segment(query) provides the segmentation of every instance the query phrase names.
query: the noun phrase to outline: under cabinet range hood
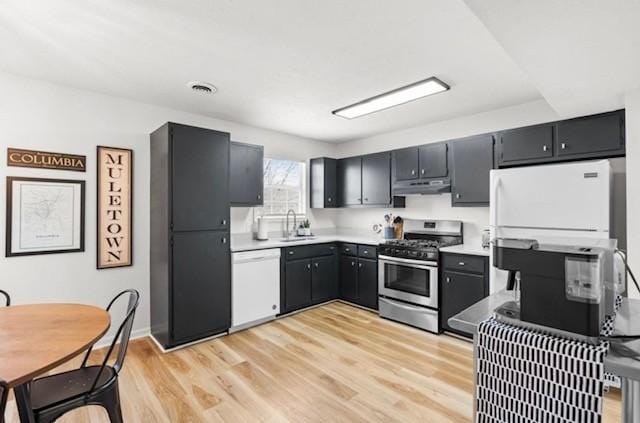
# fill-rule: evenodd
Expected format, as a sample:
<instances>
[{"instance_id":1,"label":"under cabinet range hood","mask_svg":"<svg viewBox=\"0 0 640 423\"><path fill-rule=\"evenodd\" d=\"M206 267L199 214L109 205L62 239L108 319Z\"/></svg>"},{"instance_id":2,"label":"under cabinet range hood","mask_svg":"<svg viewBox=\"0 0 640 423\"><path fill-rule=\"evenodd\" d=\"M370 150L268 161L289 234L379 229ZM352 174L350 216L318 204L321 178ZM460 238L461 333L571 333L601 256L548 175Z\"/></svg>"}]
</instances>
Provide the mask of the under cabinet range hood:
<instances>
[{"instance_id":1,"label":"under cabinet range hood","mask_svg":"<svg viewBox=\"0 0 640 423\"><path fill-rule=\"evenodd\" d=\"M421 195L433 195L447 193L451 192L451 184L449 178L445 178L441 179L434 179L422 181L418 180L408 181L395 181L393 185L393 195L399 196L416 194Z\"/></svg>"}]
</instances>

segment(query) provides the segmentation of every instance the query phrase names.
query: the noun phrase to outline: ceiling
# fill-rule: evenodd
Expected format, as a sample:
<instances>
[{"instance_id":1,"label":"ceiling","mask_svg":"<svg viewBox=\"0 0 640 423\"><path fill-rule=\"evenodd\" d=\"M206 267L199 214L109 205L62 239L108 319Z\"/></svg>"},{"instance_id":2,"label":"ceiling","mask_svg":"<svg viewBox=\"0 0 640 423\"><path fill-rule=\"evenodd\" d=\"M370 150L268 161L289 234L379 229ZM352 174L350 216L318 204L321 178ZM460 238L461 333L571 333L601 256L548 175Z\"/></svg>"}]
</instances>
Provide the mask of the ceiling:
<instances>
[{"instance_id":1,"label":"ceiling","mask_svg":"<svg viewBox=\"0 0 640 423\"><path fill-rule=\"evenodd\" d=\"M638 1L628 0L624 8L608 7L602 2L587 0L588 8L577 7L578 2L486 0L353 0L349 1L329 0L162 0L89 0L79 3L74 0L6 0L0 11L0 66L1 71L322 140L340 142L418 125L486 111L543 98L565 115L602 104L601 96L615 97L606 106L619 104L620 97L606 86L593 89L593 79L608 77L621 89L634 82L629 75L639 75L638 40L627 41L638 32L631 23L638 18ZM431 76L436 76L451 86L450 91L349 121L331 114L332 110ZM185 87L190 80L205 80L219 87L216 95L202 96ZM632 62L627 78L619 78L619 61ZM606 25L593 25L593 19L606 20ZM614 32L603 40L598 35L604 31ZM596 67L591 66L595 60L607 62ZM568 19L571 36L564 33ZM611 46L621 47L622 51L613 53Z\"/></svg>"},{"instance_id":2,"label":"ceiling","mask_svg":"<svg viewBox=\"0 0 640 423\"><path fill-rule=\"evenodd\" d=\"M624 92L640 87L640 0L548 0L526 1L502 0L466 0L466 2L518 66L523 70L549 104L563 117L591 114L624 107Z\"/></svg>"}]
</instances>

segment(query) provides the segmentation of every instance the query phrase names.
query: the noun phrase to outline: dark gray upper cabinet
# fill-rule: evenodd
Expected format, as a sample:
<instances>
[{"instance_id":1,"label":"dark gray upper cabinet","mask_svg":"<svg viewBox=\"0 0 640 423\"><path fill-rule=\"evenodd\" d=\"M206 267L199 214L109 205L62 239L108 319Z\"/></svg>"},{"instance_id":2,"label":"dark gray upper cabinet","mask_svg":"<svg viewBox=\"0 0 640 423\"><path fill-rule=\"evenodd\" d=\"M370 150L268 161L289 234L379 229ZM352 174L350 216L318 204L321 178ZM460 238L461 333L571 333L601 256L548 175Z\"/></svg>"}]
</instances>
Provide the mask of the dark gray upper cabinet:
<instances>
[{"instance_id":1,"label":"dark gray upper cabinet","mask_svg":"<svg viewBox=\"0 0 640 423\"><path fill-rule=\"evenodd\" d=\"M516 164L524 161L546 159L553 157L554 137L554 128L552 124L545 124L505 131L499 134L500 154L500 164Z\"/></svg>"},{"instance_id":2,"label":"dark gray upper cabinet","mask_svg":"<svg viewBox=\"0 0 640 423\"><path fill-rule=\"evenodd\" d=\"M393 151L392 156L393 164L394 180L411 180L419 178L419 151L418 147L412 147Z\"/></svg>"},{"instance_id":3,"label":"dark gray upper cabinet","mask_svg":"<svg viewBox=\"0 0 640 423\"><path fill-rule=\"evenodd\" d=\"M571 119L566 121L558 122L557 127L557 148L558 156L566 156L590 154L607 153L624 148L624 113L613 112L600 115L583 118Z\"/></svg>"},{"instance_id":4,"label":"dark gray upper cabinet","mask_svg":"<svg viewBox=\"0 0 640 423\"><path fill-rule=\"evenodd\" d=\"M490 171L493 167L494 153L494 137L491 133L457 140L451 143L453 176L452 185L452 206L484 206L489 205L490 183Z\"/></svg>"},{"instance_id":5,"label":"dark gray upper cabinet","mask_svg":"<svg viewBox=\"0 0 640 423\"><path fill-rule=\"evenodd\" d=\"M323 157L310 159L310 208L334 208L338 206L337 189L337 159Z\"/></svg>"},{"instance_id":6,"label":"dark gray upper cabinet","mask_svg":"<svg viewBox=\"0 0 640 423\"><path fill-rule=\"evenodd\" d=\"M358 156L338 160L337 165L338 201L340 206L362 205L362 158Z\"/></svg>"},{"instance_id":7,"label":"dark gray upper cabinet","mask_svg":"<svg viewBox=\"0 0 640 423\"><path fill-rule=\"evenodd\" d=\"M171 170L172 176L171 194L172 198L171 207L171 222L173 231L209 230L228 229L229 225L229 196L228 192L229 180L229 134L212 130L177 124L170 124L170 134L172 162Z\"/></svg>"},{"instance_id":8,"label":"dark gray upper cabinet","mask_svg":"<svg viewBox=\"0 0 640 423\"><path fill-rule=\"evenodd\" d=\"M263 205L263 190L264 186L263 169L264 150L263 146L235 142L231 142L230 149L230 196L231 206L259 206Z\"/></svg>"},{"instance_id":9,"label":"dark gray upper cabinet","mask_svg":"<svg viewBox=\"0 0 640 423\"><path fill-rule=\"evenodd\" d=\"M391 154L387 152L373 154L362 156L362 204L367 205L387 205L391 203Z\"/></svg>"},{"instance_id":10,"label":"dark gray upper cabinet","mask_svg":"<svg viewBox=\"0 0 640 423\"><path fill-rule=\"evenodd\" d=\"M623 156L625 155L625 129L624 110L610 112L539 125L498 132L497 148L498 152L497 159L500 167L541 163Z\"/></svg>"},{"instance_id":11,"label":"dark gray upper cabinet","mask_svg":"<svg viewBox=\"0 0 640 423\"><path fill-rule=\"evenodd\" d=\"M435 178L448 177L447 147L448 149L447 143L435 143L419 147L419 178Z\"/></svg>"}]
</instances>

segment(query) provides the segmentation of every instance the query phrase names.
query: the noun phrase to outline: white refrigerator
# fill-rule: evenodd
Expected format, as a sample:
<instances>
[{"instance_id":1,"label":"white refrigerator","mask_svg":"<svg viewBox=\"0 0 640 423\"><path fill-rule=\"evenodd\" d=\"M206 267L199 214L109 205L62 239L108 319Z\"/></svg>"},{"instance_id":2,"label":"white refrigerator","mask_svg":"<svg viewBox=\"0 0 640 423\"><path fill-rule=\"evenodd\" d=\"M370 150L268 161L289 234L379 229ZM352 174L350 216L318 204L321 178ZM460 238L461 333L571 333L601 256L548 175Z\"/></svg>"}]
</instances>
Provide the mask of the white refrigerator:
<instances>
[{"instance_id":1,"label":"white refrigerator","mask_svg":"<svg viewBox=\"0 0 640 423\"><path fill-rule=\"evenodd\" d=\"M612 170L608 160L593 161L522 167L492 170L490 176L491 189L490 204L490 231L492 240L498 237L509 238L533 238L545 243L559 238L570 239L574 238L587 239L590 245L600 239L609 239L612 226ZM507 273L493 266L493 248L490 250L490 292L494 293L506 287Z\"/></svg>"}]
</instances>

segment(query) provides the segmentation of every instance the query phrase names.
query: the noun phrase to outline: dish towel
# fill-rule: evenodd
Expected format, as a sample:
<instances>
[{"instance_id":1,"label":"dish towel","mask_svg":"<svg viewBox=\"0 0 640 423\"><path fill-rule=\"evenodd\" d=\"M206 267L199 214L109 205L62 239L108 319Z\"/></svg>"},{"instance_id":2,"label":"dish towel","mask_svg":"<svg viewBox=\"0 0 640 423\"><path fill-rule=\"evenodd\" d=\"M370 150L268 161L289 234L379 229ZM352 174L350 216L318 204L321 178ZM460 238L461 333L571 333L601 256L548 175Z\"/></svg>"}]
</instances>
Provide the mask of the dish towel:
<instances>
[{"instance_id":1,"label":"dish towel","mask_svg":"<svg viewBox=\"0 0 640 423\"><path fill-rule=\"evenodd\" d=\"M477 406L477 423L560 423L579 422L590 423L601 422L604 384L604 360L609 346L607 341L592 345L502 323L491 318L479 324L477 340L476 384Z\"/></svg>"}]
</instances>

